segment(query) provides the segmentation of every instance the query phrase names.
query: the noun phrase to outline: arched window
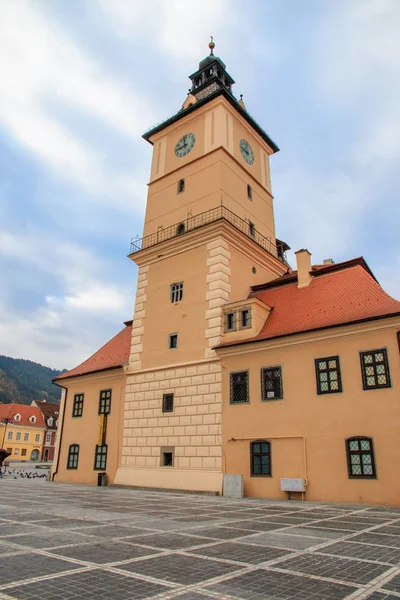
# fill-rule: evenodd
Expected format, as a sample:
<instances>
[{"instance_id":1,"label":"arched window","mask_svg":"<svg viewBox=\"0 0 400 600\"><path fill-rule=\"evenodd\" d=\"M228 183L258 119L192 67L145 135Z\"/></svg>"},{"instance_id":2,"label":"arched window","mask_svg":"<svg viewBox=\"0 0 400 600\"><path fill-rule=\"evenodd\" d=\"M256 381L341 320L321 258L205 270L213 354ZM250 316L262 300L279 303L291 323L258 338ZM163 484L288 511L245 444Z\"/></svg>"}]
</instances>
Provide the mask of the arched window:
<instances>
[{"instance_id":1,"label":"arched window","mask_svg":"<svg viewBox=\"0 0 400 600\"><path fill-rule=\"evenodd\" d=\"M179 235L183 234L185 231L185 224L183 223L179 223L176 230L176 234Z\"/></svg>"},{"instance_id":2,"label":"arched window","mask_svg":"<svg viewBox=\"0 0 400 600\"><path fill-rule=\"evenodd\" d=\"M182 179L178 182L177 191L177 193L181 193L184 192L185 188L185 181L186 180Z\"/></svg>"},{"instance_id":3,"label":"arched window","mask_svg":"<svg viewBox=\"0 0 400 600\"><path fill-rule=\"evenodd\" d=\"M79 445L75 444L73 444L69 446L68 458L67 463L67 469L77 469L78 467L79 451Z\"/></svg>"},{"instance_id":4,"label":"arched window","mask_svg":"<svg viewBox=\"0 0 400 600\"><path fill-rule=\"evenodd\" d=\"M271 476L271 445L269 441L263 440L258 440L250 444L251 466L251 476Z\"/></svg>"},{"instance_id":5,"label":"arched window","mask_svg":"<svg viewBox=\"0 0 400 600\"><path fill-rule=\"evenodd\" d=\"M372 438L357 436L346 440L346 446L348 465L349 478L376 478L376 473L374 451Z\"/></svg>"}]
</instances>

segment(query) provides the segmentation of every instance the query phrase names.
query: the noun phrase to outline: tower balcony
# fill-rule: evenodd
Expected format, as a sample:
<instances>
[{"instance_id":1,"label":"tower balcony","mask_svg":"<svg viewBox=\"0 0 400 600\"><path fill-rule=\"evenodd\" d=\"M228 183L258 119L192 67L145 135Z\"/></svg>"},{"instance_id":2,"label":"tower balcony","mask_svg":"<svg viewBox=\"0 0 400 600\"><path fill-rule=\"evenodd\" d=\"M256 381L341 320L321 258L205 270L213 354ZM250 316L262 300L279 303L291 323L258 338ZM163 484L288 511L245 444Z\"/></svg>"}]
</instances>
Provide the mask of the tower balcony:
<instances>
[{"instance_id":1,"label":"tower balcony","mask_svg":"<svg viewBox=\"0 0 400 600\"><path fill-rule=\"evenodd\" d=\"M276 246L269 237L266 237L256 230L254 224L243 219L222 205L215 208L193 216L188 216L185 220L164 228L160 226L157 231L147 236L140 239L136 238L131 238L130 255L151 247L176 237L185 235L190 232L216 222L220 220L224 220L251 239L259 246L265 250L270 254L285 263L286 259L285 249L288 247L282 242Z\"/></svg>"}]
</instances>

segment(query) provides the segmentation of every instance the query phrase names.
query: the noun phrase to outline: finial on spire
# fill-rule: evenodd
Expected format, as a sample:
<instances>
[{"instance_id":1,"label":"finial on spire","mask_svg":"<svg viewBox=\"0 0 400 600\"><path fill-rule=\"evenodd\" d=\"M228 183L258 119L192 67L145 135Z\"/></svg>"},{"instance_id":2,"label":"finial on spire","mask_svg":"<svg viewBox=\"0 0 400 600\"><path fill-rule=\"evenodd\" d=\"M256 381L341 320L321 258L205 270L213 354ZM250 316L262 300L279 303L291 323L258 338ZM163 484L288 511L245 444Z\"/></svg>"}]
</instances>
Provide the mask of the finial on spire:
<instances>
[{"instance_id":1,"label":"finial on spire","mask_svg":"<svg viewBox=\"0 0 400 600\"><path fill-rule=\"evenodd\" d=\"M213 40L213 36L210 36L211 40L209 44L208 45L209 49L210 47L210 54L211 56L215 55L213 53L214 47L215 49L215 44Z\"/></svg>"}]
</instances>

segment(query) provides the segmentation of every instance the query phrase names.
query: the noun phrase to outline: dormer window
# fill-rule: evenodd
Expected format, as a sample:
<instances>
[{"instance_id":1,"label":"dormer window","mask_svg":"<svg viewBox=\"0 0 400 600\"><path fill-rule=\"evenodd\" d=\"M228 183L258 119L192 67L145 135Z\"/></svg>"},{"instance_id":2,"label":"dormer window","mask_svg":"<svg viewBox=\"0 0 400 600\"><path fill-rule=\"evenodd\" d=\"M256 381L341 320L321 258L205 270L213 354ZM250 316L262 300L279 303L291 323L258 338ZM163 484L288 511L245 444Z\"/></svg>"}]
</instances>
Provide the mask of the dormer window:
<instances>
[{"instance_id":1,"label":"dormer window","mask_svg":"<svg viewBox=\"0 0 400 600\"><path fill-rule=\"evenodd\" d=\"M236 329L236 312L225 313L225 332L235 331Z\"/></svg>"},{"instance_id":2,"label":"dormer window","mask_svg":"<svg viewBox=\"0 0 400 600\"><path fill-rule=\"evenodd\" d=\"M15 422L16 421L20 421L21 419L21 415L17 413L14 417Z\"/></svg>"},{"instance_id":3,"label":"dormer window","mask_svg":"<svg viewBox=\"0 0 400 600\"><path fill-rule=\"evenodd\" d=\"M48 420L48 426L50 427L52 426L54 421L52 417L51 416Z\"/></svg>"},{"instance_id":4,"label":"dormer window","mask_svg":"<svg viewBox=\"0 0 400 600\"><path fill-rule=\"evenodd\" d=\"M186 180L182 179L178 182L177 189L177 193L181 193L185 191L185 181Z\"/></svg>"},{"instance_id":5,"label":"dormer window","mask_svg":"<svg viewBox=\"0 0 400 600\"><path fill-rule=\"evenodd\" d=\"M36 424L36 418L35 416L31 416L29 419L30 422L34 424L35 422Z\"/></svg>"},{"instance_id":6,"label":"dormer window","mask_svg":"<svg viewBox=\"0 0 400 600\"><path fill-rule=\"evenodd\" d=\"M240 311L240 327L241 329L250 327L251 325L251 310L247 308L245 309Z\"/></svg>"}]
</instances>

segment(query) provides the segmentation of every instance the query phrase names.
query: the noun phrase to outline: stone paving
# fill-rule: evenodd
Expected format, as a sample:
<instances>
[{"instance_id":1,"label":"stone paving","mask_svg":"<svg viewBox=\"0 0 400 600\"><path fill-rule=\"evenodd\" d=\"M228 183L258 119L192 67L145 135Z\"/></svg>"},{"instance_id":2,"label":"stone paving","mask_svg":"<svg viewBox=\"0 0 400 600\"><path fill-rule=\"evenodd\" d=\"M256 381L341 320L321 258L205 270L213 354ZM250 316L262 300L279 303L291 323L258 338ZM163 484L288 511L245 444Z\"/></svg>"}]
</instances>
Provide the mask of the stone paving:
<instances>
[{"instance_id":1,"label":"stone paving","mask_svg":"<svg viewBox=\"0 0 400 600\"><path fill-rule=\"evenodd\" d=\"M390 507L247 499L233 500L218 497L115 488L102 488L49 483L43 480L15 480L7 477L0 481L0 599L48 600L97 599L222 600L339 600L343 599L400 600L400 508Z\"/></svg>"}]
</instances>

